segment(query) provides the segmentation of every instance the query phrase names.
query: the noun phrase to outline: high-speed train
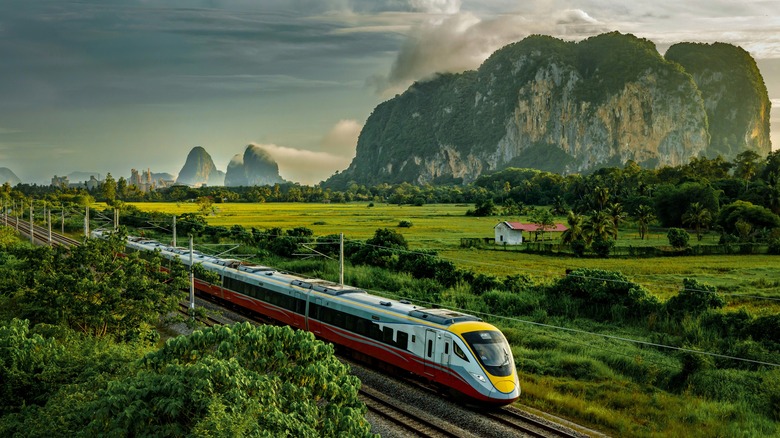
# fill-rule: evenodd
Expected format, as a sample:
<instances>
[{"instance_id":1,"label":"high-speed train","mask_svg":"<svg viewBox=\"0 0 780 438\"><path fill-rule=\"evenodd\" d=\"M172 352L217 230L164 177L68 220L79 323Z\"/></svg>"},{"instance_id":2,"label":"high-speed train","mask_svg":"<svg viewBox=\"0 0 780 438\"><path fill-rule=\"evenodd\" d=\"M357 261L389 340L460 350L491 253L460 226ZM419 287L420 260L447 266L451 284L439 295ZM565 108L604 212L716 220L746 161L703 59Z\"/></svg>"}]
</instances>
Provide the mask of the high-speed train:
<instances>
[{"instance_id":1,"label":"high-speed train","mask_svg":"<svg viewBox=\"0 0 780 438\"><path fill-rule=\"evenodd\" d=\"M418 307L405 300L394 300L372 295L360 289L319 279L306 278L278 271L273 268L209 256L193 251L193 264L200 264L204 269L219 274L221 284L211 284L199 279L195 279L195 288L199 291L266 316L293 327L313 332L317 337L348 348L379 363L388 364L424 378L456 396L464 397L476 404L501 406L512 403L520 397L520 386L510 345L498 329L474 316L451 310ZM190 251L137 237L128 237L127 250L143 251L159 251L162 256L169 259L179 258L186 266L190 264Z\"/></svg>"}]
</instances>

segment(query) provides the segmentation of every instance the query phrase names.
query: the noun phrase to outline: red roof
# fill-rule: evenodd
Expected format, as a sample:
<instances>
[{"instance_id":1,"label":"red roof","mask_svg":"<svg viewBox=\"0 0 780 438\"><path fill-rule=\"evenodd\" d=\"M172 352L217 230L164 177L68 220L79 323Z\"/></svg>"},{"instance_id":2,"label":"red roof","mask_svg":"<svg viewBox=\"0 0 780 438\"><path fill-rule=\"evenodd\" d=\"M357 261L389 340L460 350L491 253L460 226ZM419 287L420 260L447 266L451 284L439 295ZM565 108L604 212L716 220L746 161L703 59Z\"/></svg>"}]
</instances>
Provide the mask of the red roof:
<instances>
[{"instance_id":1,"label":"red roof","mask_svg":"<svg viewBox=\"0 0 780 438\"><path fill-rule=\"evenodd\" d=\"M510 229L515 230L530 232L534 232L539 231L540 227L536 224L524 224L520 222L512 222L504 221L503 224L507 225ZM565 225L561 224L556 224L551 228L545 228L545 232L562 232L568 229Z\"/></svg>"}]
</instances>

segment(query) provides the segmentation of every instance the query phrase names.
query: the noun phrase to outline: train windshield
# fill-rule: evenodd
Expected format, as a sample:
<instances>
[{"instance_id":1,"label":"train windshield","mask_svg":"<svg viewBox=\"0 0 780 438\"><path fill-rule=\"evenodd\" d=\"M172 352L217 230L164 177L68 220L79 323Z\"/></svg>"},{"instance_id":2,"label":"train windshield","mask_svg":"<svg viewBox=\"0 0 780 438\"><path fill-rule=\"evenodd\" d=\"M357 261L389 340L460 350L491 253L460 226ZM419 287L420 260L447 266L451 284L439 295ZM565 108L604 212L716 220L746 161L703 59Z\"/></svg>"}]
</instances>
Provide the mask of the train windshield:
<instances>
[{"instance_id":1,"label":"train windshield","mask_svg":"<svg viewBox=\"0 0 780 438\"><path fill-rule=\"evenodd\" d=\"M483 365L487 372L495 376L503 377L511 375L514 368L514 364L509 344L500 332L495 331L478 331L466 333L462 335L473 351L481 364Z\"/></svg>"}]
</instances>

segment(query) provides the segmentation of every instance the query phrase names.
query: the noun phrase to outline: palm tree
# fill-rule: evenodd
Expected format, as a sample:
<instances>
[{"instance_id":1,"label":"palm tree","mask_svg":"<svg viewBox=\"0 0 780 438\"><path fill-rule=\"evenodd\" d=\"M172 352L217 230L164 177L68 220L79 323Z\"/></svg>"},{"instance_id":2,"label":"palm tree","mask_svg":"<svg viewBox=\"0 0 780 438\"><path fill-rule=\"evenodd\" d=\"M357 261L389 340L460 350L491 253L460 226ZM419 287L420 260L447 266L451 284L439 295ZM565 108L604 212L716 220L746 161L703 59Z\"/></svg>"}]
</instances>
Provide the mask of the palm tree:
<instances>
[{"instance_id":1,"label":"palm tree","mask_svg":"<svg viewBox=\"0 0 780 438\"><path fill-rule=\"evenodd\" d=\"M637 222L640 239L643 240L648 232L649 226L650 223L655 220L654 210L649 205L640 205L637 209L635 213L634 218Z\"/></svg>"},{"instance_id":2,"label":"palm tree","mask_svg":"<svg viewBox=\"0 0 780 438\"><path fill-rule=\"evenodd\" d=\"M584 236L583 225L583 216L575 213L570 210L567 219L568 229L562 233L561 239L564 244L570 244L575 241L582 240Z\"/></svg>"},{"instance_id":3,"label":"palm tree","mask_svg":"<svg viewBox=\"0 0 780 438\"><path fill-rule=\"evenodd\" d=\"M698 202L695 202L690 205L688 210L682 217L682 222L694 228L697 236L697 240L701 241L703 236L701 230L709 225L712 219L711 214L708 209Z\"/></svg>"},{"instance_id":4,"label":"palm tree","mask_svg":"<svg viewBox=\"0 0 780 438\"><path fill-rule=\"evenodd\" d=\"M597 186L594 190L593 194L598 210L603 210L607 204L610 196L609 193L609 188L605 187L601 187Z\"/></svg>"},{"instance_id":5,"label":"palm tree","mask_svg":"<svg viewBox=\"0 0 780 438\"><path fill-rule=\"evenodd\" d=\"M595 240L607 240L614 235L614 224L606 211L593 211L590 217L585 222L583 226L584 233L589 243Z\"/></svg>"},{"instance_id":6,"label":"palm tree","mask_svg":"<svg viewBox=\"0 0 780 438\"><path fill-rule=\"evenodd\" d=\"M616 241L618 238L618 230L620 223L625 220L625 214L622 207L623 206L619 203L616 202L609 204L607 211L613 223L614 227L614 232L613 237Z\"/></svg>"}]
</instances>

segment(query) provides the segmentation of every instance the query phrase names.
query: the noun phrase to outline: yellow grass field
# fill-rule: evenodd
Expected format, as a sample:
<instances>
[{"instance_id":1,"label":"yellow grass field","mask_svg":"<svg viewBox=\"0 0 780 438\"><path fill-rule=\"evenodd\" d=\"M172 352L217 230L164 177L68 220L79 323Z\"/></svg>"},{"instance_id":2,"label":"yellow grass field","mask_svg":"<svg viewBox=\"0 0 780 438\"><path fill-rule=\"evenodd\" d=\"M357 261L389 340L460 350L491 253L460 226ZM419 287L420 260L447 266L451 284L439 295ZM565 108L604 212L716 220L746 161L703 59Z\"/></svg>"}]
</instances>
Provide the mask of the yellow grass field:
<instances>
[{"instance_id":1,"label":"yellow grass field","mask_svg":"<svg viewBox=\"0 0 780 438\"><path fill-rule=\"evenodd\" d=\"M209 224L229 227L236 224L260 229L306 227L314 231L315 236L344 233L346 239L367 240L379 228L391 228L403 235L413 249L435 249L444 258L463 268L499 276L525 274L540 280L551 280L565 275L566 270L583 267L619 271L663 299L675 294L681 286L683 278L690 277L718 287L720 291L736 294L780 298L780 257L764 255L733 255L623 259L619 258L601 259L545 256L521 253L515 250L496 247L489 249L460 248L460 239L493 237L493 227L502 220L518 221L519 217L470 217L464 215L473 205L438 204L419 206L404 206L380 204L370 208L367 203L333 204L283 203L226 203L214 205L214 212L206 218ZM159 211L174 214L198 212L198 205L194 203L131 203L143 211ZM620 234L621 244L646 245L648 241L639 241L635 231L627 227ZM766 303L750 299L743 303L759 311ZM656 234L651 241L662 245L666 236ZM397 227L401 220L409 221L414 225L409 228Z\"/></svg>"}]
</instances>

